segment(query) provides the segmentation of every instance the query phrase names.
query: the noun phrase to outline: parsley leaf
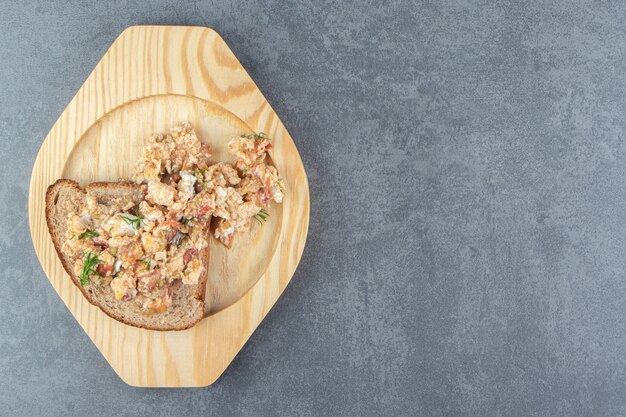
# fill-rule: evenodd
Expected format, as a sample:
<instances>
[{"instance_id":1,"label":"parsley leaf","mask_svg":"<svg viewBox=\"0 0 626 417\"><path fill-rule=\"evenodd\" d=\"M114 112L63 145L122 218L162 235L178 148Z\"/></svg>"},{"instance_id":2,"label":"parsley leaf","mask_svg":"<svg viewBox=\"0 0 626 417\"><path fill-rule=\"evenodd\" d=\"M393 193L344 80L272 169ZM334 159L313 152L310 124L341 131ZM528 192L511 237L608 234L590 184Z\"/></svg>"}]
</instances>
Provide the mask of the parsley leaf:
<instances>
[{"instance_id":1,"label":"parsley leaf","mask_svg":"<svg viewBox=\"0 0 626 417\"><path fill-rule=\"evenodd\" d=\"M247 134L242 134L241 137L244 138L254 139L255 141L266 140L264 139L269 140L266 135L266 134L262 132L258 132L258 133Z\"/></svg>"},{"instance_id":2,"label":"parsley leaf","mask_svg":"<svg viewBox=\"0 0 626 417\"><path fill-rule=\"evenodd\" d=\"M83 286L91 282L90 274L97 274L95 269L96 265L103 262L96 254L92 253L88 253L85 258L83 268L79 278L81 286Z\"/></svg>"},{"instance_id":3,"label":"parsley leaf","mask_svg":"<svg viewBox=\"0 0 626 417\"><path fill-rule=\"evenodd\" d=\"M269 212L264 209L261 209L254 217L258 222L262 224L263 223L266 221L269 216Z\"/></svg>"},{"instance_id":4,"label":"parsley leaf","mask_svg":"<svg viewBox=\"0 0 626 417\"><path fill-rule=\"evenodd\" d=\"M118 215L123 219L125 223L131 225L135 230L139 230L144 224L143 219L143 217L135 216L130 214L122 213Z\"/></svg>"},{"instance_id":5,"label":"parsley leaf","mask_svg":"<svg viewBox=\"0 0 626 417\"><path fill-rule=\"evenodd\" d=\"M78 237L78 239L91 238L99 237L100 236L98 232L89 230L88 231L81 233Z\"/></svg>"}]
</instances>

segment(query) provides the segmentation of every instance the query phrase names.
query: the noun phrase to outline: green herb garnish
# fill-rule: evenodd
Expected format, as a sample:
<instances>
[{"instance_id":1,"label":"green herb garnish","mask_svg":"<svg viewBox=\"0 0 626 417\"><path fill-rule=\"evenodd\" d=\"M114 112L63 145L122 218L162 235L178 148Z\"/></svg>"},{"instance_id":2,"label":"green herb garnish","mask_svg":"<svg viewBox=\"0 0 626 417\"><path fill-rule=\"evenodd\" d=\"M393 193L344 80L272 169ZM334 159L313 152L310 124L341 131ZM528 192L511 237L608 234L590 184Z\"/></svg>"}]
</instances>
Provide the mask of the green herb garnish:
<instances>
[{"instance_id":1,"label":"green herb garnish","mask_svg":"<svg viewBox=\"0 0 626 417\"><path fill-rule=\"evenodd\" d=\"M96 254L92 253L88 253L85 258L83 268L79 278L81 286L88 284L91 282L90 274L98 274L95 269L96 265L103 262Z\"/></svg>"},{"instance_id":2,"label":"green herb garnish","mask_svg":"<svg viewBox=\"0 0 626 417\"><path fill-rule=\"evenodd\" d=\"M190 222L196 221L198 220L194 217L187 217L189 218L184 217L181 219L181 223L185 225L186 225Z\"/></svg>"},{"instance_id":3,"label":"green herb garnish","mask_svg":"<svg viewBox=\"0 0 626 417\"><path fill-rule=\"evenodd\" d=\"M81 233L78 237L78 239L91 238L99 237L100 236L98 232L89 230L88 231Z\"/></svg>"},{"instance_id":4,"label":"green herb garnish","mask_svg":"<svg viewBox=\"0 0 626 417\"><path fill-rule=\"evenodd\" d=\"M258 141L268 139L265 133L261 132L257 132L259 133L246 134L242 134L241 137L244 138L248 138L253 139L256 141Z\"/></svg>"},{"instance_id":5,"label":"green herb garnish","mask_svg":"<svg viewBox=\"0 0 626 417\"><path fill-rule=\"evenodd\" d=\"M146 267L146 269L150 269L150 264L151 266L150 260L142 259L140 259L139 262L143 263Z\"/></svg>"},{"instance_id":6,"label":"green herb garnish","mask_svg":"<svg viewBox=\"0 0 626 417\"><path fill-rule=\"evenodd\" d=\"M261 224L265 222L269 216L269 213L264 209L262 209L254 215L254 218Z\"/></svg>"},{"instance_id":7,"label":"green herb garnish","mask_svg":"<svg viewBox=\"0 0 626 417\"><path fill-rule=\"evenodd\" d=\"M135 230L139 230L144 224L143 219L143 217L136 216L129 214L128 214L123 213L118 215L124 220L124 222L132 226Z\"/></svg>"}]
</instances>

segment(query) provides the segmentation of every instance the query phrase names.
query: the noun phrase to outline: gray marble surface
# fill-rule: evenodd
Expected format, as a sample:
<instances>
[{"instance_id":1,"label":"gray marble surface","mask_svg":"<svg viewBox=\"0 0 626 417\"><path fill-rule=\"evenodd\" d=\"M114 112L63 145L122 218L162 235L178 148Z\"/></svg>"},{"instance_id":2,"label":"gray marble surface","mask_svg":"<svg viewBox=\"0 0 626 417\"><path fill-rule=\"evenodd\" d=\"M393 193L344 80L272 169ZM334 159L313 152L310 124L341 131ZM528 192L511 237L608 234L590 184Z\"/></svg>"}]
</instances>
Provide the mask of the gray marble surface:
<instances>
[{"instance_id":1,"label":"gray marble surface","mask_svg":"<svg viewBox=\"0 0 626 417\"><path fill-rule=\"evenodd\" d=\"M337 2L107 1L2 1L0 20L0 210L0 414L8 416L94 416L221 415L350 416L373 415L476 416L626 416L626 156L626 5L620 2L522 1ZM114 373L56 295L34 255L27 222L28 182L35 156L44 136L116 36L127 26L137 24L208 25L220 32L274 107L297 143L310 179L311 225L302 261L289 287L216 385L201 389L139 389L126 386Z\"/></svg>"}]
</instances>

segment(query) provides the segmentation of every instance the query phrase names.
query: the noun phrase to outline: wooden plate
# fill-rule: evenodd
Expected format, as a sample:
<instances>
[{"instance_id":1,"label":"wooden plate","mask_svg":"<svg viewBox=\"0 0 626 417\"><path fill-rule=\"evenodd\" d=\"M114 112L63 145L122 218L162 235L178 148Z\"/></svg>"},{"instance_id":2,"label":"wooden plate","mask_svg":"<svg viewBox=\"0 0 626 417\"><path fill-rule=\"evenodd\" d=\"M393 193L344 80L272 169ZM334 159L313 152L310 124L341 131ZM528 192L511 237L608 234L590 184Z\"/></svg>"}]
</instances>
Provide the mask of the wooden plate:
<instances>
[{"instance_id":1,"label":"wooden plate","mask_svg":"<svg viewBox=\"0 0 626 417\"><path fill-rule=\"evenodd\" d=\"M128 384L147 387L207 386L219 377L281 294L296 269L305 244L309 218L309 197L307 179L299 154L287 131L254 83L219 35L211 29L195 27L136 26L124 31L101 60L50 131L39 152L32 173L29 197L29 222L35 250L45 272L60 297L119 376ZM64 271L55 251L45 223L44 200L46 188L58 178L71 178L84 185L92 181L130 178L144 143L151 133L166 131L168 127L186 119L192 123L201 139L214 147L214 161L232 160L226 151L226 143L232 136L253 131L262 131L272 138L271 160L285 180L286 194L282 205L272 203L269 221L263 225L255 224L250 234L238 234L230 251L212 240L207 291L207 317L192 329L180 332L159 332L139 329L116 322L87 302Z\"/></svg>"}]
</instances>

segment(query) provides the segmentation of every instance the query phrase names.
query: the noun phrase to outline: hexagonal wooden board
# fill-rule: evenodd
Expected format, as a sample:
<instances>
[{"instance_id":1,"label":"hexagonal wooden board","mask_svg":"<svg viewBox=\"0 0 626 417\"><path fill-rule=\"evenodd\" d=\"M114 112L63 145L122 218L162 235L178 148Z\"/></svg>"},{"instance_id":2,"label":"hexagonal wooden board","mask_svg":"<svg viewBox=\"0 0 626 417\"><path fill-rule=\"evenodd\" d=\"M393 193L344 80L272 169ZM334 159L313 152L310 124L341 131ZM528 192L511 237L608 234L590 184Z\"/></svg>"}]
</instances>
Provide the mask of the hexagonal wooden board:
<instances>
[{"instance_id":1,"label":"hexagonal wooden board","mask_svg":"<svg viewBox=\"0 0 626 417\"><path fill-rule=\"evenodd\" d=\"M52 128L39 151L32 173L29 196L29 223L36 253L49 280L66 305L119 376L130 385L146 387L188 387L209 385L219 377L265 316L291 279L303 251L309 223L309 196L307 179L301 159L289 134L257 87L220 36L212 29L197 27L135 26L124 31L112 45ZM46 188L58 178L72 178L84 185L95 180L114 180L131 177L143 145L151 133L166 131L169 126L184 120L191 121L200 138L214 147L214 160L227 160L226 143L232 136L253 131L266 133L272 140L271 160L285 180L286 194L282 205L271 204L269 222L254 226L249 234L238 234L232 249L227 250L212 240L207 291L207 317L187 331L160 332L134 328L115 321L87 301L65 272L55 251L45 223L44 202Z\"/></svg>"}]
</instances>

